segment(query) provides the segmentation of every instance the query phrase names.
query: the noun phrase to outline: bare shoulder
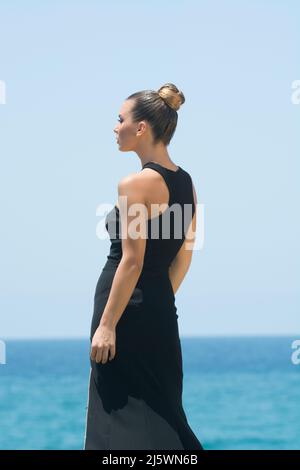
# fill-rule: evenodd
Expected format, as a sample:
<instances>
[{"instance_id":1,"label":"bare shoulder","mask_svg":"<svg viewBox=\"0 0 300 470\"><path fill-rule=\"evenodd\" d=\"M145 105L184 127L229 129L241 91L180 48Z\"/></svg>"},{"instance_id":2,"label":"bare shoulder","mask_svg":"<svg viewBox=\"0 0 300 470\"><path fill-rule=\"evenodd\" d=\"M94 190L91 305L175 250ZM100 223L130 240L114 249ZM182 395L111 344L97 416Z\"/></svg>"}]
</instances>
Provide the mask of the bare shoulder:
<instances>
[{"instance_id":1,"label":"bare shoulder","mask_svg":"<svg viewBox=\"0 0 300 470\"><path fill-rule=\"evenodd\" d=\"M156 169L150 168L144 168L140 173L141 176L144 180L147 179L155 177L160 176L160 173L155 170Z\"/></svg>"},{"instance_id":2,"label":"bare shoulder","mask_svg":"<svg viewBox=\"0 0 300 470\"><path fill-rule=\"evenodd\" d=\"M154 180L160 181L161 175L156 171L149 168L146 168L141 171L137 173L131 173L121 179L118 184L118 189L125 190L139 190L145 194L150 186L146 186L152 184Z\"/></svg>"},{"instance_id":3,"label":"bare shoulder","mask_svg":"<svg viewBox=\"0 0 300 470\"><path fill-rule=\"evenodd\" d=\"M142 175L142 171L138 173L131 173L125 176L120 180L118 184L118 188L127 190L131 188L136 189L142 186L145 179L144 175Z\"/></svg>"},{"instance_id":4,"label":"bare shoulder","mask_svg":"<svg viewBox=\"0 0 300 470\"><path fill-rule=\"evenodd\" d=\"M145 186L143 183L144 180L141 173L130 173L121 179L118 184L118 192L119 196L127 196L129 203L141 203L145 204L146 200L145 196L146 196Z\"/></svg>"}]
</instances>

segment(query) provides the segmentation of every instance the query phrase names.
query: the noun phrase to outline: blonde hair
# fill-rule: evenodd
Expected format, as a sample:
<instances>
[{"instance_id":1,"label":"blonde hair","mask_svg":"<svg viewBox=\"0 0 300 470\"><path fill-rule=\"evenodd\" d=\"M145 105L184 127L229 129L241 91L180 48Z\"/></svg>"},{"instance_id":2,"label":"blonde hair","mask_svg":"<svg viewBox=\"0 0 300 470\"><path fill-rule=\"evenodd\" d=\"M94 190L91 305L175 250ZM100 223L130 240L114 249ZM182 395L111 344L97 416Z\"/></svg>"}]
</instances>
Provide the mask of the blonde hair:
<instances>
[{"instance_id":1,"label":"blonde hair","mask_svg":"<svg viewBox=\"0 0 300 470\"><path fill-rule=\"evenodd\" d=\"M158 93L159 95L167 104L169 106L177 112L181 105L185 102L185 98L183 94L174 84L170 83L166 83L166 84L159 88Z\"/></svg>"}]
</instances>

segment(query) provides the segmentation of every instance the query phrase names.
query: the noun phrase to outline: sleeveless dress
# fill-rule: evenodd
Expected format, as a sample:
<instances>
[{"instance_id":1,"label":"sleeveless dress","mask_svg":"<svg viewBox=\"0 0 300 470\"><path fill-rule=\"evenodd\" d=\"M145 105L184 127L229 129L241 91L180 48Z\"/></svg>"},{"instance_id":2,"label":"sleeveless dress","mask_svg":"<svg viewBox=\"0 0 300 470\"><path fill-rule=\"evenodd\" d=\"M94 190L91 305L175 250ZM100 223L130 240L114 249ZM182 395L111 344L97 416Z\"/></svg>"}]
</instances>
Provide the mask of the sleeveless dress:
<instances>
[{"instance_id":1,"label":"sleeveless dress","mask_svg":"<svg viewBox=\"0 0 300 470\"><path fill-rule=\"evenodd\" d=\"M84 450L204 450L188 423L182 403L183 380L182 355L178 326L174 292L169 278L168 269L181 246L195 210L191 177L181 166L175 171L166 168L155 162L147 162L141 169L150 168L160 173L164 179L169 191L168 207L159 215L147 221L147 236L143 267L141 274L125 309L116 326L116 353L114 359L103 364L90 360L90 372L84 443ZM98 326L109 295L115 272L122 256L122 248L120 234L119 208L115 206L107 215L105 220L111 243L110 251L97 283L94 298L94 309L90 333L90 342ZM174 236L174 221L170 207L179 204L182 209L182 234ZM170 236L163 236L163 217L170 217ZM158 224L159 236L151 239L151 225ZM184 216L184 203L191 207L189 216Z\"/></svg>"}]
</instances>

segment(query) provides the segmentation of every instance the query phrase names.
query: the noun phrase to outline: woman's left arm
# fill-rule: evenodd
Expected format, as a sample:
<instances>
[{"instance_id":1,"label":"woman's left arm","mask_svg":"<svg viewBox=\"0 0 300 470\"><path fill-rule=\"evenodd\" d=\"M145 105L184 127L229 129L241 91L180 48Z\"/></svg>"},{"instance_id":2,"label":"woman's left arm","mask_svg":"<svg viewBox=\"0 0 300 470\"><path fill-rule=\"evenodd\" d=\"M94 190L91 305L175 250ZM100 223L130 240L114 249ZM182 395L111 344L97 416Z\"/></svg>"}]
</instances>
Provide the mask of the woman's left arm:
<instances>
[{"instance_id":1,"label":"woman's left arm","mask_svg":"<svg viewBox=\"0 0 300 470\"><path fill-rule=\"evenodd\" d=\"M146 235L147 211L144 194L144 186L141 181L139 174L132 174L121 180L118 185L120 222L122 246L122 257L114 276L109 296L101 318L100 323L93 337L92 344L91 358L96 360L96 362L106 362L110 352L110 360L115 356L115 328L128 303L142 271L146 244Z\"/></svg>"}]
</instances>

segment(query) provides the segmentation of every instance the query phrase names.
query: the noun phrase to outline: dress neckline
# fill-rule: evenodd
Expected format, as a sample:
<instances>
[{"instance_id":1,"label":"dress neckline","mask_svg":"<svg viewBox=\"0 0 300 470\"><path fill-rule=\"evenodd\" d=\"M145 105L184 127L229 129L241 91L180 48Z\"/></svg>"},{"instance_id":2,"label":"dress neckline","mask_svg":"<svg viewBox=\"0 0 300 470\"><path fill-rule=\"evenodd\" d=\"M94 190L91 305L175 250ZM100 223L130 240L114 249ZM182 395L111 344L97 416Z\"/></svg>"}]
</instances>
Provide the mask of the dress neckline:
<instances>
[{"instance_id":1,"label":"dress neckline","mask_svg":"<svg viewBox=\"0 0 300 470\"><path fill-rule=\"evenodd\" d=\"M154 161L150 161L146 162L143 166L142 169L149 163L153 163L166 170L172 173L178 173L181 169L181 168L178 164L177 167L178 167L177 170L172 170L163 166L160 164Z\"/></svg>"}]
</instances>

